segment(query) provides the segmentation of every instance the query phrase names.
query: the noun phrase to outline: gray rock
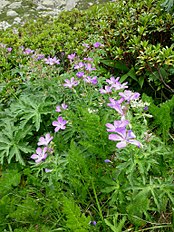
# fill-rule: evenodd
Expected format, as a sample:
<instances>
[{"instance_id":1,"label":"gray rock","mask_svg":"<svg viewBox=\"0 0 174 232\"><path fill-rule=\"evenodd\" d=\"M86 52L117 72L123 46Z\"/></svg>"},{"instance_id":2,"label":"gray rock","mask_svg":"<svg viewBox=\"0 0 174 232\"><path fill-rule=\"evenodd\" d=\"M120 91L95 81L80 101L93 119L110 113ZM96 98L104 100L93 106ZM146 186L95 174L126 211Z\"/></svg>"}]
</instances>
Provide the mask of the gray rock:
<instances>
[{"instance_id":1,"label":"gray rock","mask_svg":"<svg viewBox=\"0 0 174 232\"><path fill-rule=\"evenodd\" d=\"M14 2L7 7L11 9L16 9L21 7L21 3L23 2Z\"/></svg>"},{"instance_id":2,"label":"gray rock","mask_svg":"<svg viewBox=\"0 0 174 232\"><path fill-rule=\"evenodd\" d=\"M1 22L0 23L0 30L5 30L11 26L8 22L4 21L3 21Z\"/></svg>"},{"instance_id":3,"label":"gray rock","mask_svg":"<svg viewBox=\"0 0 174 232\"><path fill-rule=\"evenodd\" d=\"M18 13L17 12L13 10L9 10L8 12L7 10L7 16L10 17L14 17L18 15Z\"/></svg>"},{"instance_id":4,"label":"gray rock","mask_svg":"<svg viewBox=\"0 0 174 232\"><path fill-rule=\"evenodd\" d=\"M42 3L42 5L50 7L53 7L54 5L54 1L50 0L43 0Z\"/></svg>"},{"instance_id":5,"label":"gray rock","mask_svg":"<svg viewBox=\"0 0 174 232\"><path fill-rule=\"evenodd\" d=\"M66 0L66 4L65 8L66 10L70 10L74 8L76 6L77 0L71 1L73 0Z\"/></svg>"},{"instance_id":6,"label":"gray rock","mask_svg":"<svg viewBox=\"0 0 174 232\"><path fill-rule=\"evenodd\" d=\"M21 18L20 17L16 17L14 20L14 23L17 24L21 22Z\"/></svg>"},{"instance_id":7,"label":"gray rock","mask_svg":"<svg viewBox=\"0 0 174 232\"><path fill-rule=\"evenodd\" d=\"M0 2L0 9L2 9L9 4L10 4L10 1L2 0Z\"/></svg>"}]
</instances>

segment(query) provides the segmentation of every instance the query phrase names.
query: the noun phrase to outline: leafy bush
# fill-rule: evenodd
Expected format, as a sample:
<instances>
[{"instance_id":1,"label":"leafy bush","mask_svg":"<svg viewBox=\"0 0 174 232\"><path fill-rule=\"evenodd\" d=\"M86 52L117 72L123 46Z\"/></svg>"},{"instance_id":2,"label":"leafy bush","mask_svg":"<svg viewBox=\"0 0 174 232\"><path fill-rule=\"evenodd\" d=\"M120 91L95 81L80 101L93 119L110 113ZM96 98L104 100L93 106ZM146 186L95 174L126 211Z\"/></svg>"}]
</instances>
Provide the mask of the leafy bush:
<instances>
[{"instance_id":1,"label":"leafy bush","mask_svg":"<svg viewBox=\"0 0 174 232\"><path fill-rule=\"evenodd\" d=\"M163 10L159 1L117 1L113 3L108 3L104 5L93 6L89 10L83 11L74 10L70 12L64 12L59 15L57 19L46 18L44 19L39 19L35 22L27 22L24 26L19 28L14 32L9 29L2 34L0 41L5 44L15 47L24 46L25 48L38 49L45 55L57 56L64 60L65 67L67 60L62 56L62 52L68 54L75 50L79 54L83 52L81 44L82 41L102 40L106 48L106 52L103 58L105 59L104 68L109 68L117 75L124 75L123 79L129 79L129 81L136 89L140 88L148 94L154 96L154 92L160 96L170 98L174 91L173 80L173 69L172 65L174 60L173 45L173 19L171 14ZM5 67L12 64L6 64L5 59L1 64Z\"/></svg>"},{"instance_id":2,"label":"leafy bush","mask_svg":"<svg viewBox=\"0 0 174 232\"><path fill-rule=\"evenodd\" d=\"M173 57L171 47L164 47L169 42L162 39L160 45L154 41L153 34L159 26L158 19L168 17L166 13L161 12L155 2L148 1L145 6L137 0L136 3L128 1L126 6L124 2L92 7L89 11L80 12L76 10L69 13L72 17L70 21L66 22L67 12L60 15L58 19L54 19L54 23L43 25L41 20L19 29L21 34L12 36L7 40L8 31L4 32L1 40L9 45L1 47L2 57L1 74L0 153L0 231L38 231L42 232L53 231L141 231L173 231L173 219L174 192L173 183L173 147L172 143L173 135L173 97L166 101L157 105L158 99L154 99L144 94L141 99L140 93L131 90L138 89L137 82L142 88L145 76L160 88L160 83L158 78L153 81L154 75L160 75L173 70L168 68ZM132 34L140 33L142 38L148 39L148 43L144 40L125 52L116 59L119 50L131 46L130 41ZM158 63L157 56L161 63L153 73L149 74L143 65L143 55L149 60L148 66L153 66L153 62ZM141 18L151 33L143 35L140 28L136 30ZM167 65L162 52L169 55ZM70 33L73 39L77 36L77 41L69 40ZM120 21L114 19L120 13ZM152 25L152 15L158 13L155 17ZM130 22L129 28L127 19L121 16L128 17ZM137 75L144 72L142 79ZM142 51L142 45L149 48ZM38 27L38 31L34 29L34 24ZM62 25L57 23L62 19ZM116 78L114 74L122 76ZM19 48L20 44L26 47ZM54 28L52 32L47 29ZM105 8L106 14L102 14ZM12 50L7 46L13 46ZM149 52L153 57L149 58ZM80 43L84 36L85 40ZM129 83L124 81L130 79ZM170 89L169 83L165 80ZM149 11L149 15L144 13Z\"/></svg>"}]
</instances>

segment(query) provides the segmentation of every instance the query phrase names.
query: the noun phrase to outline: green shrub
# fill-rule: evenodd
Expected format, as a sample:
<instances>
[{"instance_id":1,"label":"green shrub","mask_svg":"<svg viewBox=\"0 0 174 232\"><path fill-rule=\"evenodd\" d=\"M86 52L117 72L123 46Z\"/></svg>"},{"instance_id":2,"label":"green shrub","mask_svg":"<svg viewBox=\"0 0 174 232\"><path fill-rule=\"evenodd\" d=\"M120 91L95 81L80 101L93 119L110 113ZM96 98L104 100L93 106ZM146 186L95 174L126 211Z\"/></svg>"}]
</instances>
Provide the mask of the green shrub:
<instances>
[{"instance_id":1,"label":"green shrub","mask_svg":"<svg viewBox=\"0 0 174 232\"><path fill-rule=\"evenodd\" d=\"M138 88L138 85L149 93L154 96L154 92L163 93L168 99L174 91L173 80L173 69L172 65L174 60L173 43L173 18L171 14L163 10L159 1L153 1L149 0L141 1L119 1L102 5L94 6L85 11L79 11L76 9L70 12L62 12L57 19L39 19L35 22L28 22L22 27L18 28L18 33L14 34L10 29L2 33L0 40L1 42L17 48L21 45L35 50L39 49L42 54L61 57L62 52L68 54L75 50L78 54L82 53L81 41L91 41L91 39L100 39L104 43L106 52L105 59L116 62L111 67L105 63L105 67L120 75L126 74L124 78L128 79L131 84ZM117 66L120 60L126 66L128 71ZM130 74L129 70L132 70Z\"/></svg>"}]
</instances>

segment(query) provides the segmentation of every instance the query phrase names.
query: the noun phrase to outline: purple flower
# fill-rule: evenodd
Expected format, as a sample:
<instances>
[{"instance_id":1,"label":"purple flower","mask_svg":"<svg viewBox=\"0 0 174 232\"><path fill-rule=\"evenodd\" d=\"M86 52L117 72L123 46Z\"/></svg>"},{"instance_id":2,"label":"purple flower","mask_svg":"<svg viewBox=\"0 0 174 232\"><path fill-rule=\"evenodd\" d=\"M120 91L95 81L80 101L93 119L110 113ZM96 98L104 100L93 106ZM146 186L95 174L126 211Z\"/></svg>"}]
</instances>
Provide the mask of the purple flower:
<instances>
[{"instance_id":1,"label":"purple flower","mask_svg":"<svg viewBox=\"0 0 174 232\"><path fill-rule=\"evenodd\" d=\"M68 79L65 80L66 83L63 85L66 87L71 88L78 85L79 83L79 81L76 81L74 77L73 76L70 80Z\"/></svg>"},{"instance_id":2,"label":"purple flower","mask_svg":"<svg viewBox=\"0 0 174 232\"><path fill-rule=\"evenodd\" d=\"M98 83L97 76L94 76L91 80L91 84L96 85Z\"/></svg>"},{"instance_id":3,"label":"purple flower","mask_svg":"<svg viewBox=\"0 0 174 232\"><path fill-rule=\"evenodd\" d=\"M65 110L69 107L64 103L62 103L60 107L60 105L56 106L56 112L61 112L61 109Z\"/></svg>"},{"instance_id":4,"label":"purple flower","mask_svg":"<svg viewBox=\"0 0 174 232\"><path fill-rule=\"evenodd\" d=\"M55 57L51 58L52 57L49 57L45 59L45 63L51 65L51 66L55 64L60 64L60 60Z\"/></svg>"},{"instance_id":5,"label":"purple flower","mask_svg":"<svg viewBox=\"0 0 174 232\"><path fill-rule=\"evenodd\" d=\"M81 45L85 47L87 48L91 47L89 46L91 45L85 43Z\"/></svg>"},{"instance_id":6,"label":"purple flower","mask_svg":"<svg viewBox=\"0 0 174 232\"><path fill-rule=\"evenodd\" d=\"M137 92L133 93L133 92L129 90L125 90L124 92L120 92L119 94L125 101L130 102L131 100L135 100L139 98L140 94Z\"/></svg>"},{"instance_id":7,"label":"purple flower","mask_svg":"<svg viewBox=\"0 0 174 232\"><path fill-rule=\"evenodd\" d=\"M104 160L105 163L112 163L112 161L108 159Z\"/></svg>"},{"instance_id":8,"label":"purple flower","mask_svg":"<svg viewBox=\"0 0 174 232\"><path fill-rule=\"evenodd\" d=\"M111 77L110 79L106 79L106 82L110 84L111 85L118 83L118 82L120 78L121 77L117 77L115 80L115 77Z\"/></svg>"},{"instance_id":9,"label":"purple flower","mask_svg":"<svg viewBox=\"0 0 174 232\"><path fill-rule=\"evenodd\" d=\"M95 221L90 221L90 223L91 225L96 226L97 222Z\"/></svg>"},{"instance_id":10,"label":"purple flower","mask_svg":"<svg viewBox=\"0 0 174 232\"><path fill-rule=\"evenodd\" d=\"M37 60L40 60L45 58L45 55L43 54L37 54L36 57Z\"/></svg>"},{"instance_id":11,"label":"purple flower","mask_svg":"<svg viewBox=\"0 0 174 232\"><path fill-rule=\"evenodd\" d=\"M118 90L128 88L127 83L127 82L122 84L119 82L116 83L112 85L111 84L111 88L116 89L114 90Z\"/></svg>"},{"instance_id":12,"label":"purple flower","mask_svg":"<svg viewBox=\"0 0 174 232\"><path fill-rule=\"evenodd\" d=\"M74 69L79 69L83 67L84 67L84 63L82 62L80 62L74 66Z\"/></svg>"},{"instance_id":13,"label":"purple flower","mask_svg":"<svg viewBox=\"0 0 174 232\"><path fill-rule=\"evenodd\" d=\"M102 88L99 90L101 94L107 94L112 92L112 90L110 86L104 86L106 87Z\"/></svg>"},{"instance_id":14,"label":"purple flower","mask_svg":"<svg viewBox=\"0 0 174 232\"><path fill-rule=\"evenodd\" d=\"M121 77L117 77L116 79L113 77L109 78L111 79L106 79L106 82L110 84L112 86L110 87L116 90L118 90L128 88L127 83L127 82L122 84L119 82L119 78Z\"/></svg>"},{"instance_id":15,"label":"purple flower","mask_svg":"<svg viewBox=\"0 0 174 232\"><path fill-rule=\"evenodd\" d=\"M41 137L39 138L39 142L37 144L38 146L42 146L42 145L46 146L52 141L53 137L49 135L51 134L49 133L48 133L44 136L46 137Z\"/></svg>"},{"instance_id":16,"label":"purple flower","mask_svg":"<svg viewBox=\"0 0 174 232\"><path fill-rule=\"evenodd\" d=\"M124 120L116 121L115 119L114 124L115 125L108 123L106 125L107 129L108 127L107 131L110 132L117 132L118 128L126 128L126 127L129 123L129 121L128 120Z\"/></svg>"},{"instance_id":17,"label":"purple flower","mask_svg":"<svg viewBox=\"0 0 174 232\"><path fill-rule=\"evenodd\" d=\"M139 147L141 147L142 146L140 142L134 139L136 138L135 134L130 130L126 130L125 128L120 128L117 130L117 134L110 134L109 136L109 140L117 141L121 141L118 143L117 143L116 147L120 149L126 147L128 143L134 144L135 145Z\"/></svg>"},{"instance_id":18,"label":"purple flower","mask_svg":"<svg viewBox=\"0 0 174 232\"><path fill-rule=\"evenodd\" d=\"M103 46L105 46L99 42L97 42L92 45L96 48Z\"/></svg>"},{"instance_id":19,"label":"purple flower","mask_svg":"<svg viewBox=\"0 0 174 232\"><path fill-rule=\"evenodd\" d=\"M36 154L34 154L30 157L35 160L36 163L40 163L40 162L45 160L47 156L47 152L46 154L47 150L47 147L44 147L43 149L39 147L36 149Z\"/></svg>"},{"instance_id":20,"label":"purple flower","mask_svg":"<svg viewBox=\"0 0 174 232\"><path fill-rule=\"evenodd\" d=\"M11 46L10 48L9 46L7 49L8 52L11 52L12 50Z\"/></svg>"},{"instance_id":21,"label":"purple flower","mask_svg":"<svg viewBox=\"0 0 174 232\"><path fill-rule=\"evenodd\" d=\"M84 80L85 82L90 83L94 85L98 83L97 77L96 76L92 78L89 76L85 77Z\"/></svg>"},{"instance_id":22,"label":"purple flower","mask_svg":"<svg viewBox=\"0 0 174 232\"><path fill-rule=\"evenodd\" d=\"M57 107L56 105L56 110L55 111L57 112L61 112L61 106L59 104Z\"/></svg>"},{"instance_id":23,"label":"purple flower","mask_svg":"<svg viewBox=\"0 0 174 232\"><path fill-rule=\"evenodd\" d=\"M75 74L77 75L76 76L79 78L83 77L84 76L84 72L79 72Z\"/></svg>"},{"instance_id":24,"label":"purple flower","mask_svg":"<svg viewBox=\"0 0 174 232\"><path fill-rule=\"evenodd\" d=\"M144 111L148 111L148 106L145 106L144 109Z\"/></svg>"},{"instance_id":25,"label":"purple flower","mask_svg":"<svg viewBox=\"0 0 174 232\"><path fill-rule=\"evenodd\" d=\"M47 173L52 172L52 170L47 168L45 168L45 172Z\"/></svg>"},{"instance_id":26,"label":"purple flower","mask_svg":"<svg viewBox=\"0 0 174 232\"><path fill-rule=\"evenodd\" d=\"M109 98L110 102L110 103L107 104L108 106L114 109L122 116L124 116L123 108L122 108L121 104L123 100L122 99L118 100L117 101L112 98Z\"/></svg>"},{"instance_id":27,"label":"purple flower","mask_svg":"<svg viewBox=\"0 0 174 232\"><path fill-rule=\"evenodd\" d=\"M28 55L34 52L35 51L30 49L26 49L22 52L27 55Z\"/></svg>"},{"instance_id":28,"label":"purple flower","mask_svg":"<svg viewBox=\"0 0 174 232\"><path fill-rule=\"evenodd\" d=\"M91 66L93 65L91 63L87 63L86 65L85 63L85 69L90 72L91 71L96 70L96 68Z\"/></svg>"},{"instance_id":29,"label":"purple flower","mask_svg":"<svg viewBox=\"0 0 174 232\"><path fill-rule=\"evenodd\" d=\"M55 132L58 132L61 128L63 130L67 127L65 126L67 123L68 122L61 117L60 115L57 119L57 121L53 121L52 124L52 125L56 127L55 130Z\"/></svg>"},{"instance_id":30,"label":"purple flower","mask_svg":"<svg viewBox=\"0 0 174 232\"><path fill-rule=\"evenodd\" d=\"M73 54L69 54L68 57L69 60L71 61L75 59L76 55L74 52Z\"/></svg>"},{"instance_id":31,"label":"purple flower","mask_svg":"<svg viewBox=\"0 0 174 232\"><path fill-rule=\"evenodd\" d=\"M68 107L69 106L64 103L61 104L62 109L66 110Z\"/></svg>"},{"instance_id":32,"label":"purple flower","mask_svg":"<svg viewBox=\"0 0 174 232\"><path fill-rule=\"evenodd\" d=\"M86 60L89 61L93 61L93 58L88 57L84 58L85 62Z\"/></svg>"}]
</instances>

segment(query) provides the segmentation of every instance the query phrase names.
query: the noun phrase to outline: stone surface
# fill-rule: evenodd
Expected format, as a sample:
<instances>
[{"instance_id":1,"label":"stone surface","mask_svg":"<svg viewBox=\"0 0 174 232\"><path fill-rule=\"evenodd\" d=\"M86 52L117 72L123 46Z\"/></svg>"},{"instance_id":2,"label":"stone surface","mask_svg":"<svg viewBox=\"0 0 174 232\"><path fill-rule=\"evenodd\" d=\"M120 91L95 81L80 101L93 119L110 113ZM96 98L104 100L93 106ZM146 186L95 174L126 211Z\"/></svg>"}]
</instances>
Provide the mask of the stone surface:
<instances>
[{"instance_id":1,"label":"stone surface","mask_svg":"<svg viewBox=\"0 0 174 232\"><path fill-rule=\"evenodd\" d=\"M43 0L42 3L42 5L50 7L53 7L54 5L54 1L50 0Z\"/></svg>"},{"instance_id":2,"label":"stone surface","mask_svg":"<svg viewBox=\"0 0 174 232\"><path fill-rule=\"evenodd\" d=\"M6 30L7 28L11 26L7 21L3 21L1 22L0 23L0 30Z\"/></svg>"},{"instance_id":3,"label":"stone surface","mask_svg":"<svg viewBox=\"0 0 174 232\"><path fill-rule=\"evenodd\" d=\"M111 1L113 0L0 0L0 30L3 29L10 27L10 25L19 24L23 24L27 19L36 18L36 16L45 16L49 15L54 17L58 15L62 10L70 10L77 6L81 6L88 7L90 2L93 3L106 2Z\"/></svg>"},{"instance_id":4,"label":"stone surface","mask_svg":"<svg viewBox=\"0 0 174 232\"><path fill-rule=\"evenodd\" d=\"M10 11L7 11L6 15L9 17L14 17L18 15L18 13L17 12L13 10L8 10Z\"/></svg>"},{"instance_id":5,"label":"stone surface","mask_svg":"<svg viewBox=\"0 0 174 232\"><path fill-rule=\"evenodd\" d=\"M12 4L8 5L8 8L11 9L16 9L21 7L22 2L13 2Z\"/></svg>"},{"instance_id":6,"label":"stone surface","mask_svg":"<svg viewBox=\"0 0 174 232\"><path fill-rule=\"evenodd\" d=\"M10 3L10 1L2 0L0 2L0 9L2 9Z\"/></svg>"}]
</instances>

